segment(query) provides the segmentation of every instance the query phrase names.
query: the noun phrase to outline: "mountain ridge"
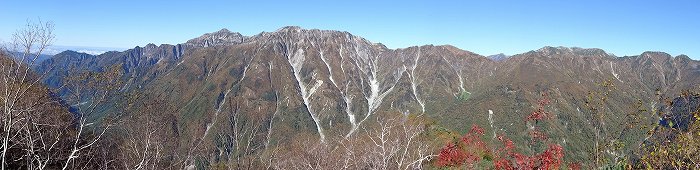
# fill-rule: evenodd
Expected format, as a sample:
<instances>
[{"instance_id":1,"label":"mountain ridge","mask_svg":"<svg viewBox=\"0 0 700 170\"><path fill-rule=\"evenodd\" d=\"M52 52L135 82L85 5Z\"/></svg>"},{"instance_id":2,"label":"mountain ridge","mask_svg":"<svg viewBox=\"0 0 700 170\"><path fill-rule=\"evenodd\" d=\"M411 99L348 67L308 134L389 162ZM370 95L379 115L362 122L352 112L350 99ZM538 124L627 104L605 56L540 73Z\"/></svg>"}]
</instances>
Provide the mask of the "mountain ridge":
<instances>
[{"instance_id":1,"label":"mountain ridge","mask_svg":"<svg viewBox=\"0 0 700 170\"><path fill-rule=\"evenodd\" d=\"M143 47L150 46L154 46L158 47L164 45L186 45L198 47L224 46L245 43L251 41L255 41L256 38L268 34L273 34L281 32L330 32L347 34L364 40L370 42L370 41L358 36L356 36L346 31L314 29L305 29L299 26L285 26L271 32L266 32L264 31L260 33L248 36L242 34L238 32L233 32L226 28L223 28L215 32L205 33L201 36L190 39L182 43L174 44L167 44L156 45L152 43L148 43ZM545 52L549 50L551 52L569 52L587 54L585 53L600 55L607 55L617 57L617 55L607 52L600 48L585 48L574 46L550 46L548 45L537 49L511 55L508 57L531 52ZM406 47L390 48L385 49L396 50L414 47L431 46L447 46L459 50L487 57L490 57L486 55L480 54L448 44L441 45L426 44L422 45L414 45ZM649 50L643 52L638 55L626 56L618 56L623 57L643 56L650 53L659 53L667 55L673 58L679 57L686 58L696 61L700 61L691 58L685 54L681 54L674 56L662 51L653 51ZM490 56L508 56L502 53L491 55ZM375 44L382 44L380 43L372 43Z\"/></svg>"},{"instance_id":2,"label":"mountain ridge","mask_svg":"<svg viewBox=\"0 0 700 170\"><path fill-rule=\"evenodd\" d=\"M208 146L217 147L215 136L233 133L228 127L232 115L241 116L248 120L254 120L255 126L269 134L267 138L255 138L257 142L268 140L283 142L300 134L313 134L322 141L339 136L347 136L372 123L373 118L392 112L428 116L438 123L462 132L466 131L468 123L489 127L488 132L521 137L526 136L528 125L521 120L531 109L532 104L545 92L554 101L551 110L561 118L552 122L553 126L562 129L552 136L553 141L586 141L586 136L592 133L586 103L590 92L600 91L602 82L617 84L611 101L603 104L611 114L605 117L612 119L609 126L615 127L623 113L638 100L645 105L654 105L656 91L671 94L700 84L700 62L694 60L676 59L667 54L650 52L628 57L617 57L597 48L559 47L546 47L511 56L506 60L496 62L484 56L449 45L426 45L392 49L347 32L289 27L284 27L274 32L264 32L251 36L244 36L225 29L193 39L190 44L162 45L149 44L143 47L91 57L84 60L77 56L43 62L44 69L50 67L44 63L73 63L77 67L96 69L121 63L125 73L123 91L169 94L164 98L176 108L173 130L182 135L178 140L183 151L189 146L187 142L197 139L205 140ZM560 143L572 157L566 159L588 160L588 156L577 154L590 147L588 143ZM51 73L46 82L60 82L52 79L66 73Z\"/></svg>"}]
</instances>

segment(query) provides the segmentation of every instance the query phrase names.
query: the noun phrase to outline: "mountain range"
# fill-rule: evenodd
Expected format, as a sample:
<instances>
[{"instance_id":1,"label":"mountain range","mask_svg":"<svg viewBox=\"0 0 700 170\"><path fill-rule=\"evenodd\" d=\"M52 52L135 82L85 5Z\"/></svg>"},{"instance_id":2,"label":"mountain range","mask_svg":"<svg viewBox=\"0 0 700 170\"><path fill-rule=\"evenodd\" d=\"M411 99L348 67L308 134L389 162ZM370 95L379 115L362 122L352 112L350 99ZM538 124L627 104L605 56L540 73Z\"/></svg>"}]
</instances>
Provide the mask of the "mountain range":
<instances>
[{"instance_id":1,"label":"mountain range","mask_svg":"<svg viewBox=\"0 0 700 170\"><path fill-rule=\"evenodd\" d=\"M486 128L486 134L505 134L519 143L526 143L529 129L539 127L522 120L533 111L538 100L545 96L553 102L545 108L555 116L548 124L549 140L565 147L569 160L592 160L586 153L592 148L591 138L598 129L593 120L597 120L596 113L602 113L603 126L609 129L610 135L626 133L628 151L643 140L646 130L621 131L627 126L625 116L638 107L653 109L660 106L659 95L674 96L686 89L698 88L700 83L700 63L684 55L672 56L663 52L645 52L639 55L618 57L596 48L558 47L546 47L510 56L502 55L484 56L448 45L428 45L391 49L347 32L311 29L289 26L275 31L246 36L224 29L195 38L181 44L150 44L120 52L112 51L97 55L68 51L60 52L36 66L37 73L47 73L44 82L50 87L60 87L65 77L75 70L103 71L110 66L119 65L123 72L121 93L141 92L144 96L138 100L158 99L170 104L167 111L174 116L168 123L176 137L175 150L186 151L194 140L217 149L221 145L220 136L235 133L230 126L240 119L250 121L248 125L267 134L253 139L253 145L266 145L270 143L282 143L303 134L311 134L321 141L352 135L365 125L388 113L425 116L443 127L465 133L473 123ZM646 113L640 124L658 121L658 116ZM203 150L204 155L216 155L219 151ZM521 147L525 152L534 152L531 148ZM599 96L607 96L606 100L595 100ZM593 101L598 101L599 106L592 106Z\"/></svg>"}]
</instances>

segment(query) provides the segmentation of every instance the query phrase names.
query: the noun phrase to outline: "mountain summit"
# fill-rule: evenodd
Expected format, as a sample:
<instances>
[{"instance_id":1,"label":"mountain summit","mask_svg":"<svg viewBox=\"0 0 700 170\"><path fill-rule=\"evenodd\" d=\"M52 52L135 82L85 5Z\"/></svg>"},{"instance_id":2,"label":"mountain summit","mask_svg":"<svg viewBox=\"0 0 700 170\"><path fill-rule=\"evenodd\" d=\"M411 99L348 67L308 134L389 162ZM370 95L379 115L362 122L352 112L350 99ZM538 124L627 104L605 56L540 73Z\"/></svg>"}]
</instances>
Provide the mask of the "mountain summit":
<instances>
[{"instance_id":1,"label":"mountain summit","mask_svg":"<svg viewBox=\"0 0 700 170\"><path fill-rule=\"evenodd\" d=\"M495 61L501 61L506 59L511 56L509 56L502 53L498 53L500 54L491 55L486 57L488 58Z\"/></svg>"},{"instance_id":2,"label":"mountain summit","mask_svg":"<svg viewBox=\"0 0 700 170\"><path fill-rule=\"evenodd\" d=\"M239 44L244 42L248 37L244 36L237 32L232 32L225 28L218 31L211 33L207 33L201 36L187 41L185 44L197 47L223 46Z\"/></svg>"}]
</instances>

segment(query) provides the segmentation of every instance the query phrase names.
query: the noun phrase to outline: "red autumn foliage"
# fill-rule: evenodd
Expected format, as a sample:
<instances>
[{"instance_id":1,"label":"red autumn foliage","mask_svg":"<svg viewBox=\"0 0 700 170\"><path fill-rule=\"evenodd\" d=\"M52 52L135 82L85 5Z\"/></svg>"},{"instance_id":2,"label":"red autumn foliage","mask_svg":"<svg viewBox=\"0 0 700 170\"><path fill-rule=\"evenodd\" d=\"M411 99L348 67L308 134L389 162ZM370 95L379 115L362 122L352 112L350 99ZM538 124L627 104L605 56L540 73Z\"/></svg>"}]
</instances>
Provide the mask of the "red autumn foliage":
<instances>
[{"instance_id":1,"label":"red autumn foliage","mask_svg":"<svg viewBox=\"0 0 700 170\"><path fill-rule=\"evenodd\" d=\"M568 163L568 168L571 170L580 170L581 168L581 164L579 163L570 163L569 165Z\"/></svg>"},{"instance_id":2,"label":"red autumn foliage","mask_svg":"<svg viewBox=\"0 0 700 170\"><path fill-rule=\"evenodd\" d=\"M559 169L561 165L563 156L564 156L563 149L563 147L557 144L550 144L548 149L543 152L543 153L539 155L538 154L536 159L540 161L540 165L545 169Z\"/></svg>"},{"instance_id":3,"label":"red autumn foliage","mask_svg":"<svg viewBox=\"0 0 700 170\"><path fill-rule=\"evenodd\" d=\"M483 135L485 132L485 130L477 125L472 125L472 128L470 130L470 134L476 134Z\"/></svg>"},{"instance_id":4,"label":"red autumn foliage","mask_svg":"<svg viewBox=\"0 0 700 170\"><path fill-rule=\"evenodd\" d=\"M564 155L563 151L563 147L557 144L550 144L547 150L543 151L542 153L531 156L528 156L514 151L514 146L512 141L502 136L499 136L499 140L503 143L504 147L499 149L494 161L494 165L496 169L502 169L506 170L517 169L560 169L562 161Z\"/></svg>"},{"instance_id":5,"label":"red autumn foliage","mask_svg":"<svg viewBox=\"0 0 700 170\"><path fill-rule=\"evenodd\" d=\"M438 157L436 162L435 163L436 166L440 167L459 166L466 162L467 158L467 154L460 148L455 144L453 143L448 143L446 146L441 149Z\"/></svg>"},{"instance_id":6,"label":"red autumn foliage","mask_svg":"<svg viewBox=\"0 0 700 170\"><path fill-rule=\"evenodd\" d=\"M548 139L548 135L545 133L536 129L534 129L529 132L531 138L537 141L544 141Z\"/></svg>"},{"instance_id":7,"label":"red autumn foliage","mask_svg":"<svg viewBox=\"0 0 700 170\"><path fill-rule=\"evenodd\" d=\"M526 117L525 121L536 120L542 120L546 118L550 118L550 113L546 111L545 111L544 107L550 103L550 101L547 97L547 95L545 92L542 96L542 99L538 100L537 105L538 103L538 106L535 111L534 111L529 115Z\"/></svg>"},{"instance_id":8,"label":"red autumn foliage","mask_svg":"<svg viewBox=\"0 0 700 170\"><path fill-rule=\"evenodd\" d=\"M484 129L476 125L473 125L470 131L462 137L455 143L449 143L441 149L437 159L435 165L439 167L452 167L466 165L471 166L475 163L481 160L483 154L489 154L489 150L487 145L480 137L484 135Z\"/></svg>"},{"instance_id":9,"label":"red autumn foliage","mask_svg":"<svg viewBox=\"0 0 700 170\"><path fill-rule=\"evenodd\" d=\"M518 169L560 169L564 155L563 151L563 147L557 144L550 144L548 148L541 153L530 156L516 152L514 142L503 135L499 135L497 139L502 142L503 147L495 149L493 165L497 169L511 170ZM469 133L465 134L460 140L455 143L449 143L442 148L435 163L436 167L458 167L464 165L471 166L481 160L480 152L483 154L490 154L490 147L478 137L483 136L483 129L479 128L478 126L474 125ZM570 168L581 167L577 164L569 164Z\"/></svg>"},{"instance_id":10,"label":"red autumn foliage","mask_svg":"<svg viewBox=\"0 0 700 170\"><path fill-rule=\"evenodd\" d=\"M497 159L499 160L494 160L494 163L495 169L508 170L513 170L516 169L512 166L511 165L509 160L503 159Z\"/></svg>"},{"instance_id":11,"label":"red autumn foliage","mask_svg":"<svg viewBox=\"0 0 700 170\"><path fill-rule=\"evenodd\" d=\"M455 143L449 143L442 149L435 163L437 167L459 167L463 165L473 166L476 163L481 160L479 152L493 155L493 164L495 169L511 170L520 169L560 169L563 162L562 160L564 156L563 147L557 144L549 144L547 149L540 153L529 156L516 151L516 147L513 141L503 135L499 135L497 138L503 145L494 149L490 148L486 143L481 140L480 136L483 136L485 130L474 124L469 132L463 136L460 140ZM538 101L538 108L525 118L525 122L533 120L537 121L551 118L550 113L544 109L550 102L546 94L542 94L543 98ZM528 132L532 138L533 142L544 142L549 138L546 133L535 128ZM580 164L576 163L567 165L571 169L580 169ZM494 154L489 152L494 150Z\"/></svg>"},{"instance_id":12,"label":"red autumn foliage","mask_svg":"<svg viewBox=\"0 0 700 170\"><path fill-rule=\"evenodd\" d=\"M564 154L563 151L563 147L557 144L549 144L549 147L541 153L530 156L525 155L514 151L514 145L512 141L503 136L499 136L499 141L503 142L504 148L499 149L494 162L494 166L498 169L560 169ZM552 115L543 108L550 103L546 93L544 93L539 101L538 101L536 110L526 117L525 122L533 120L536 121L550 119ZM531 129L529 133L533 141L531 142L543 142L548 139L548 135L536 128L535 129Z\"/></svg>"}]
</instances>

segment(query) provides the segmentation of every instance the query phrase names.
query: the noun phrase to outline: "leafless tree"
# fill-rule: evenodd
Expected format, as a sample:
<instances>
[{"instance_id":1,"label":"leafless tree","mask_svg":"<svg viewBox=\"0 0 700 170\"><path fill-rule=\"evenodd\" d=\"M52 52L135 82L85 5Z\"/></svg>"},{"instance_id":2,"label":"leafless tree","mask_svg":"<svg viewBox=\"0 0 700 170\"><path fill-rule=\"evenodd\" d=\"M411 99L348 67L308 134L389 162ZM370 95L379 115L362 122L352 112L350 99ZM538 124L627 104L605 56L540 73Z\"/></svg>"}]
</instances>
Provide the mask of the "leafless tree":
<instances>
[{"instance_id":1,"label":"leafless tree","mask_svg":"<svg viewBox=\"0 0 700 170\"><path fill-rule=\"evenodd\" d=\"M127 115L120 118L121 135L123 140L120 146L121 162L125 168L134 169L165 169L171 163L165 160L168 155L172 154L169 149L169 144L173 138L171 136L172 131L168 131L172 111L166 101L157 96L150 99L144 99L140 96L134 95L129 98L126 106L128 110Z\"/></svg>"},{"instance_id":2,"label":"leafless tree","mask_svg":"<svg viewBox=\"0 0 700 170\"><path fill-rule=\"evenodd\" d=\"M368 147L363 147L368 150L366 156L363 158L365 162L372 164L372 167L378 169L417 169L421 168L423 163L432 157L431 150L427 141L420 136L424 131L424 124L417 120L406 117L398 116L388 116L386 117L378 117L376 120L378 127L371 129L365 129L367 137L370 142Z\"/></svg>"},{"instance_id":3,"label":"leafless tree","mask_svg":"<svg viewBox=\"0 0 700 170\"><path fill-rule=\"evenodd\" d=\"M34 22L28 21L25 28L19 30L13 34L11 42L2 48L2 64L0 68L2 76L0 100L3 108L1 118L3 128L2 132L2 161L1 169L9 168L9 162L18 160L8 160L10 157L26 161L25 166L29 169L44 169L50 163L55 160L54 154L48 154L57 149L63 132L53 130L66 125L53 124L48 121L52 115L42 113L50 110L41 108L56 102L48 97L46 89L41 87L41 79L45 74L35 74L30 70L36 63L39 57L52 42L54 38L52 22ZM20 154L12 150L21 150L23 156L16 156ZM53 118L60 118L60 114L56 113Z\"/></svg>"},{"instance_id":4,"label":"leafless tree","mask_svg":"<svg viewBox=\"0 0 700 170\"><path fill-rule=\"evenodd\" d=\"M111 96L115 95L122 83L120 79L122 74L120 65L115 65L105 69L103 72L81 71L81 70L72 71L74 75L68 77L61 88L66 90L68 96L63 99L75 109L74 114L75 131L73 135L75 136L69 153L62 169L66 169L73 165L73 161L80 156L80 152L92 147L101 140L104 135L114 124L113 122L108 122L104 119L100 120L94 115L105 109L103 105L107 103Z\"/></svg>"},{"instance_id":5,"label":"leafless tree","mask_svg":"<svg viewBox=\"0 0 700 170\"><path fill-rule=\"evenodd\" d=\"M2 114L0 118L2 122L2 162L1 169L13 169L21 167L29 169L45 169L83 167L95 159L90 156L84 156L94 152L80 153L96 145L108 128L108 126L98 127L98 121L89 117L105 102L113 87L117 82L119 75L118 67L113 67L102 73L90 73L84 72L66 81L62 87L68 89L69 98L63 101L41 83L49 71L38 73L31 70L37 63L40 56L54 40L53 23L40 21L34 22L28 21L26 27L17 31L13 36L12 42L3 48L4 56L9 56L2 59L0 87L0 102L2 106ZM79 162L74 161L82 155L85 159ZM68 111L67 105L76 110L72 113Z\"/></svg>"},{"instance_id":6,"label":"leafless tree","mask_svg":"<svg viewBox=\"0 0 700 170\"><path fill-rule=\"evenodd\" d=\"M300 140L295 144L286 149L288 151L278 156L274 163L274 167L278 169L421 169L424 163L436 156L432 154L434 150L431 146L429 141L424 134L425 130L425 126L420 119L415 117L411 118L396 114L399 116L391 115L382 115L377 117L375 124L369 125L364 125L363 130L348 137L334 138L333 142L322 143Z\"/></svg>"},{"instance_id":7,"label":"leafless tree","mask_svg":"<svg viewBox=\"0 0 700 170\"><path fill-rule=\"evenodd\" d=\"M262 150L265 145L261 139L266 136L267 132L262 130L264 124L263 117L255 114L247 114L242 109L238 101L231 99L227 101L228 113L228 119L224 121L224 133L218 133L213 137L213 141L216 151L213 156L216 162L229 168L240 169L258 169L262 166L258 161Z\"/></svg>"}]
</instances>

